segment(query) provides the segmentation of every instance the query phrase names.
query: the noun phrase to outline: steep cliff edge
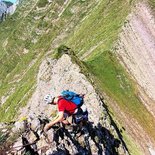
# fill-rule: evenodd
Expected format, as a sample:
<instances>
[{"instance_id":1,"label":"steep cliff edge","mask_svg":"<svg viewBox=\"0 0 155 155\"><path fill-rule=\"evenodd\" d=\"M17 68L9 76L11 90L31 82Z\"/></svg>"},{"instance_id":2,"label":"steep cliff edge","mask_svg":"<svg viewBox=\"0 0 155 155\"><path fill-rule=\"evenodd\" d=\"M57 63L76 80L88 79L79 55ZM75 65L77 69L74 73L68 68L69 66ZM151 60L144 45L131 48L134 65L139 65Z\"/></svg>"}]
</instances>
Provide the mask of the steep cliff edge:
<instances>
[{"instance_id":1,"label":"steep cliff edge","mask_svg":"<svg viewBox=\"0 0 155 155\"><path fill-rule=\"evenodd\" d=\"M121 33L119 39L117 46L117 50L118 56L121 62L136 81L138 83L139 87L139 93L138 95L140 99L145 105L150 112L155 118L155 79L154 81L155 75L155 69L154 71L155 65L155 19L152 12L151 11L149 6L145 3L138 3L135 7L133 11L128 17Z\"/></svg>"}]
</instances>

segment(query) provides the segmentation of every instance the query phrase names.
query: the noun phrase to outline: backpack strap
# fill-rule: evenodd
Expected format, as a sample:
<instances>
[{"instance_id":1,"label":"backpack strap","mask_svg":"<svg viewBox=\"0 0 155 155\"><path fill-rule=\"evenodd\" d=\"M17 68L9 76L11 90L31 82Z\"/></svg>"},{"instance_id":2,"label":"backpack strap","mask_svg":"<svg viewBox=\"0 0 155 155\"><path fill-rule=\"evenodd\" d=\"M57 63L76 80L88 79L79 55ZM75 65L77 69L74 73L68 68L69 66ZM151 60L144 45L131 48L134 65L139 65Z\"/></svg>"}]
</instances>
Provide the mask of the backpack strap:
<instances>
[{"instance_id":1,"label":"backpack strap","mask_svg":"<svg viewBox=\"0 0 155 155\"><path fill-rule=\"evenodd\" d=\"M76 104L72 102L67 100L61 96L59 96L58 102L63 99L64 100L68 102L70 102L76 105ZM80 107L77 106L74 110L78 109Z\"/></svg>"},{"instance_id":2,"label":"backpack strap","mask_svg":"<svg viewBox=\"0 0 155 155\"><path fill-rule=\"evenodd\" d=\"M58 96L58 102L63 99L65 99L61 96Z\"/></svg>"}]
</instances>

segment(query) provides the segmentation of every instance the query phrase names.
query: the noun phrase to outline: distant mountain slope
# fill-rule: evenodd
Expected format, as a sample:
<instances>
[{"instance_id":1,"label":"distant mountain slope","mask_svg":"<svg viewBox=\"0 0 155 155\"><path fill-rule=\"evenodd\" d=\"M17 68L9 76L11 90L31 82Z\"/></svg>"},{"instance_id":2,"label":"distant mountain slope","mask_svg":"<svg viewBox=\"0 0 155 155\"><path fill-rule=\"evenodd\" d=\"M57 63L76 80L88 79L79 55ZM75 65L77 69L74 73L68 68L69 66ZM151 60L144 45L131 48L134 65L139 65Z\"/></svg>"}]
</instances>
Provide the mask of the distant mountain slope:
<instances>
[{"instance_id":1,"label":"distant mountain slope","mask_svg":"<svg viewBox=\"0 0 155 155\"><path fill-rule=\"evenodd\" d=\"M9 7L13 5L13 3L8 1L1 1L4 2L7 6L8 7Z\"/></svg>"},{"instance_id":2,"label":"distant mountain slope","mask_svg":"<svg viewBox=\"0 0 155 155\"><path fill-rule=\"evenodd\" d=\"M0 21L4 20L3 19L4 14L6 14L7 9L7 5L3 2L0 2Z\"/></svg>"}]
</instances>

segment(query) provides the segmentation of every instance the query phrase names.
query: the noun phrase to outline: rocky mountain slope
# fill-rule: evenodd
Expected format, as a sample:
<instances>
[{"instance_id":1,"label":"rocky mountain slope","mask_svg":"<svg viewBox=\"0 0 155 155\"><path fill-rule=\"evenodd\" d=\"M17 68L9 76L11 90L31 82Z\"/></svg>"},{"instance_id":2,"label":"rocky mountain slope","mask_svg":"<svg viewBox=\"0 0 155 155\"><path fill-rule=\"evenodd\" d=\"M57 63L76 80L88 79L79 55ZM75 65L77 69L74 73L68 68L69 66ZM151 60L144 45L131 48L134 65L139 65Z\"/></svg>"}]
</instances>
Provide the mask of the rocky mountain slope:
<instances>
[{"instance_id":1,"label":"rocky mountain slope","mask_svg":"<svg viewBox=\"0 0 155 155\"><path fill-rule=\"evenodd\" d=\"M155 93L154 95L155 89L155 80L154 82L155 72L154 68L155 64L155 50L154 52L155 46L155 20L151 11L147 4L143 3L138 3L133 12L129 16L126 22L120 35L119 44L118 42L117 51L118 53L121 61L127 69L129 73L133 75L134 78L137 82L138 83L141 90L139 95L144 103L151 113L155 116Z\"/></svg>"},{"instance_id":2,"label":"rocky mountain slope","mask_svg":"<svg viewBox=\"0 0 155 155\"><path fill-rule=\"evenodd\" d=\"M23 0L20 7L17 10L14 15L10 17L0 25L0 64L0 101L1 105L0 110L0 122L6 122L15 121L24 116L30 114L33 108L37 109L37 116L43 110L48 113L49 108L42 105L43 94L50 92L56 95L60 93L61 89L71 87L75 90L80 91L79 87L74 88L69 84L70 80L70 73L66 75L61 69L55 66L54 73L46 66L54 66L58 62L51 60L59 50L59 46L63 44L74 50L77 55L82 61L87 70L86 75L91 75L93 87L100 92L100 96L104 97L104 102L108 107L106 111L110 110L111 115L119 127L122 132L123 140L129 150L130 154L150 154L149 150L155 149L155 135L154 102L154 83L153 79L154 73L153 67L154 61L154 35L154 29L153 0L149 0L151 8L147 1L138 3L134 0L130 1L126 0L96 0L92 1L82 0L75 1L69 0L50 1L42 0ZM83 83L83 79L80 74L81 79L72 86L81 86L88 95L85 100L89 101L89 88ZM61 81L63 77L59 77L57 70L68 79L65 83ZM91 113L98 114L97 110L90 111L90 120L94 120ZM55 81L63 83L56 89ZM72 78L72 81L76 79L76 76ZM38 101L36 104L33 98ZM92 85L90 89L93 93ZM18 114L20 109L22 114ZM36 77L39 71L38 79ZM120 136L118 139L122 142ZM118 138L118 130L116 136ZM64 67L67 64L63 63ZM91 98L96 98L95 95ZM117 40L119 35L119 42ZM50 72L53 76L51 78ZM21 110L24 106L26 108Z\"/></svg>"},{"instance_id":3,"label":"rocky mountain slope","mask_svg":"<svg viewBox=\"0 0 155 155\"><path fill-rule=\"evenodd\" d=\"M28 117L25 121L28 120L27 125L24 126L24 121L21 121L15 123L11 133L16 133L21 132L22 137L18 138L16 143L9 147L8 151L5 151L9 154L14 153L20 154L24 154L21 146L28 143L33 143L37 139L39 139L35 142L35 146L28 146L31 148L28 148L25 145L26 153L30 152L36 154L42 155L44 154L48 155L53 154L103 154L129 154L128 150L120 131L119 131L118 127L112 118L104 102L99 94L97 94L91 83L82 72L79 66L74 62L75 60L65 53L61 58L57 60L47 59L43 61L39 69L39 72L37 78L37 84L36 89L34 93L28 103L27 106L21 109L19 119ZM61 90L70 90L86 94L84 99L86 107L87 105L89 116L89 121L87 125L80 128L78 124L73 127L67 126L71 129L69 131L67 127L58 127L58 128L49 130L46 137L43 133L41 134L42 130L43 130L41 126L47 118L50 118L51 114L54 116L56 112L54 107L47 105L43 102L43 98L47 93L51 93L54 96L60 95ZM5 126L2 126L4 131ZM23 140L25 137L25 141Z\"/></svg>"}]
</instances>

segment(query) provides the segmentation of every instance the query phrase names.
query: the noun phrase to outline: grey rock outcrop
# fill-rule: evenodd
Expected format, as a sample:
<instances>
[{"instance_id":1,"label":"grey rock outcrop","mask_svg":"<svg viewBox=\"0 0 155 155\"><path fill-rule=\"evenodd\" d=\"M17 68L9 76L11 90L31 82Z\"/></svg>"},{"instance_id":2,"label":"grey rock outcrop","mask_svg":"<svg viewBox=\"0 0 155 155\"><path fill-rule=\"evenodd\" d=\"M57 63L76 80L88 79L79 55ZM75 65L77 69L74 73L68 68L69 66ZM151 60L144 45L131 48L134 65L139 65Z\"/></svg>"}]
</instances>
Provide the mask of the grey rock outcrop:
<instances>
[{"instance_id":1,"label":"grey rock outcrop","mask_svg":"<svg viewBox=\"0 0 155 155\"><path fill-rule=\"evenodd\" d=\"M44 96L47 94L51 94L52 96L56 96L60 95L61 91L64 90L71 90L76 92L80 94L80 93L85 94L85 105L89 107L88 110L91 115L90 116L90 120L94 122L95 124L99 122L99 119L103 112L102 113L100 102L96 93L93 87L89 81L87 80L86 76L82 74L80 68L77 64L73 63L71 59L68 55L64 54L58 61L54 60L48 59L43 62L40 67L37 80L37 85L36 90L26 107L21 110L21 117L29 115L34 112L34 108L36 114L45 113L49 115L50 115L54 107L46 105L43 101Z\"/></svg>"},{"instance_id":2,"label":"grey rock outcrop","mask_svg":"<svg viewBox=\"0 0 155 155\"><path fill-rule=\"evenodd\" d=\"M55 155L64 154L79 154L83 155L88 154L101 154L103 155L123 153L124 154L128 154L127 149L124 144L126 143L121 143L122 139L119 140L119 139L115 137L114 132L113 133L102 125L99 123L104 123L101 121L96 125L95 126L92 122L88 122L86 126L80 127L78 125L74 124L74 126L63 126L60 124L56 125L49 130L45 134L43 131L44 123L49 120L47 118L46 120L44 116L33 115L35 116L33 119L29 118L28 119L23 121L25 125L23 131L19 127L18 129L21 134L21 137L17 139L15 143L10 148L7 152L8 155L14 154L19 155L25 154L28 153L32 155L36 154L37 155L50 155L57 154ZM40 121L36 123L38 124L34 131L34 129L33 123L37 120L38 120ZM16 124L15 122L15 126L16 128Z\"/></svg>"},{"instance_id":3,"label":"grey rock outcrop","mask_svg":"<svg viewBox=\"0 0 155 155\"><path fill-rule=\"evenodd\" d=\"M4 2L0 2L0 21L3 21L6 17L7 10L7 6Z\"/></svg>"},{"instance_id":4,"label":"grey rock outcrop","mask_svg":"<svg viewBox=\"0 0 155 155\"><path fill-rule=\"evenodd\" d=\"M25 147L21 147L21 150L15 149L17 154L22 154L23 151L28 151L32 154L46 155L55 154L107 154L118 154L118 152L124 154L129 154L127 147L117 126L110 115L106 106L104 108L104 103L100 96L96 92L90 81L82 72L80 66L73 62L71 57L67 54L63 54L58 60L46 59L41 65L38 73L36 89L34 93L28 103L27 106L21 109L19 118L28 118L22 123L15 123L15 129L20 130L22 137L17 140L12 149L17 148L18 144L25 145ZM89 116L89 120L87 124L82 127L78 125L68 126L57 125L51 129L45 134L43 131L43 127L47 121L48 123L50 116L52 120L56 114L56 108L45 104L43 101L44 96L49 93L54 96L60 95L61 90L70 90L75 91L80 94L81 93L86 95L84 99L86 107L87 105ZM21 131L23 125L25 129Z\"/></svg>"}]
</instances>

